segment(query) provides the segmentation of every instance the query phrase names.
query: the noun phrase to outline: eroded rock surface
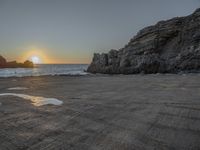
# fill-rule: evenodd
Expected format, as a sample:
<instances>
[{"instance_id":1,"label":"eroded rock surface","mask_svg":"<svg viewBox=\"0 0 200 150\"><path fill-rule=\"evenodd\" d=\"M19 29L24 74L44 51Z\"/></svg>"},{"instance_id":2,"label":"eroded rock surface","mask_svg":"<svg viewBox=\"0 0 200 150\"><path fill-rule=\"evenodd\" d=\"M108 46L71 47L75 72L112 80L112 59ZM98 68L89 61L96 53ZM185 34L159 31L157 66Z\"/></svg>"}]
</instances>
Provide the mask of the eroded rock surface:
<instances>
[{"instance_id":1,"label":"eroded rock surface","mask_svg":"<svg viewBox=\"0 0 200 150\"><path fill-rule=\"evenodd\" d=\"M117 50L111 50L107 53L99 54L94 54L92 62L86 71L93 73L101 73L116 74L120 73L124 74L145 73L177 73L182 71L195 72L200 70L200 7L192 14L188 16L184 17L178 17L165 21L160 21L155 25L147 27L138 32L138 34L132 38L129 42L124 48Z\"/></svg>"}]
</instances>

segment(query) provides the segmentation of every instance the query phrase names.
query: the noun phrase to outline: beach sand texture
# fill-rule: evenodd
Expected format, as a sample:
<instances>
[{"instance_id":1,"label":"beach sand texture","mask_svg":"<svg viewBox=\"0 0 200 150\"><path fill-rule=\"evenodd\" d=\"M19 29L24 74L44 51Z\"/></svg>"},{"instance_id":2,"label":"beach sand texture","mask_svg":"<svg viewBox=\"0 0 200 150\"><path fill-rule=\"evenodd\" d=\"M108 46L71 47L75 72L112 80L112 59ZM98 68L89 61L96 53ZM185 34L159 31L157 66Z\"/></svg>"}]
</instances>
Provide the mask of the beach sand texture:
<instances>
[{"instance_id":1,"label":"beach sand texture","mask_svg":"<svg viewBox=\"0 0 200 150\"><path fill-rule=\"evenodd\" d=\"M48 105L36 107L31 102L15 96L0 96L0 150L23 150L27 149L34 150L94 150L151 150L155 149L160 150L195 150L200 149L200 74L174 75L167 74L165 75L156 74L157 75L116 75L112 76L102 75L95 75L71 77L67 76L56 76L13 78L0 78L0 93L5 93L12 92L20 94L26 94L35 96L50 97L56 98L63 101L63 104L59 106L52 105ZM26 90L16 90L9 91L8 89L13 87L26 87Z\"/></svg>"}]
</instances>

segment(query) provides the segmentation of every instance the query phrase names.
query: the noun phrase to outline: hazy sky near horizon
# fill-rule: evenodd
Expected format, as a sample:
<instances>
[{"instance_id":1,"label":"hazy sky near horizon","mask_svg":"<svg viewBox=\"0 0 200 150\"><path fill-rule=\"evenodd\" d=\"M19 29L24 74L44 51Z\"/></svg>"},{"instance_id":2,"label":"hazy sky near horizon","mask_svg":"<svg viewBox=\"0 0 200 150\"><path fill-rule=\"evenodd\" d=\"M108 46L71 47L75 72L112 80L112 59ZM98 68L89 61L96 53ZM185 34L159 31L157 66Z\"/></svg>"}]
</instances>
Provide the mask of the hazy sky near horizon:
<instances>
[{"instance_id":1,"label":"hazy sky near horizon","mask_svg":"<svg viewBox=\"0 0 200 150\"><path fill-rule=\"evenodd\" d=\"M111 49L118 49L122 47L142 28L156 23L157 21L169 19L178 16L183 16L191 14L196 8L200 7L200 0L0 0L0 54L11 60L25 61L23 59L28 59L26 54L36 50L36 54L42 52L41 57L47 57L42 63L89 63L94 52L106 52Z\"/></svg>"}]
</instances>

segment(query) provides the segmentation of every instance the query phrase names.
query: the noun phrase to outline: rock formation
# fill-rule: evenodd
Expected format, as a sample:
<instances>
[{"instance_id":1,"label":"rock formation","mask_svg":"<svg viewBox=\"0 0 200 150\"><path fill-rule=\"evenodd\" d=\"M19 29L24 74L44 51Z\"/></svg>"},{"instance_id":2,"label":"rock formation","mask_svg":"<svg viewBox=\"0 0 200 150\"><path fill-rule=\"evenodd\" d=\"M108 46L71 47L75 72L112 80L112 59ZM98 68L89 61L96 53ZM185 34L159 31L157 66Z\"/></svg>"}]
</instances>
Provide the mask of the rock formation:
<instances>
[{"instance_id":1,"label":"rock formation","mask_svg":"<svg viewBox=\"0 0 200 150\"><path fill-rule=\"evenodd\" d=\"M7 65L5 64L7 63L5 58L0 55L0 68Z\"/></svg>"},{"instance_id":2,"label":"rock formation","mask_svg":"<svg viewBox=\"0 0 200 150\"><path fill-rule=\"evenodd\" d=\"M27 60L22 64L26 67L32 67L30 68L34 67L34 65L32 61Z\"/></svg>"},{"instance_id":3,"label":"rock formation","mask_svg":"<svg viewBox=\"0 0 200 150\"><path fill-rule=\"evenodd\" d=\"M148 73L177 73L183 71L189 72L200 71L200 7L192 14L188 16L184 17L178 17L165 21L160 21L155 25L147 27L138 32L138 34L132 38L129 42L124 48L117 50L111 50L107 53L99 54L94 54L92 62L86 71L93 73L123 74Z\"/></svg>"},{"instance_id":4,"label":"rock formation","mask_svg":"<svg viewBox=\"0 0 200 150\"><path fill-rule=\"evenodd\" d=\"M30 61L28 61L28 60L23 63L18 63L15 61L7 62L5 58L0 55L0 68L33 68L34 66L34 64Z\"/></svg>"}]
</instances>

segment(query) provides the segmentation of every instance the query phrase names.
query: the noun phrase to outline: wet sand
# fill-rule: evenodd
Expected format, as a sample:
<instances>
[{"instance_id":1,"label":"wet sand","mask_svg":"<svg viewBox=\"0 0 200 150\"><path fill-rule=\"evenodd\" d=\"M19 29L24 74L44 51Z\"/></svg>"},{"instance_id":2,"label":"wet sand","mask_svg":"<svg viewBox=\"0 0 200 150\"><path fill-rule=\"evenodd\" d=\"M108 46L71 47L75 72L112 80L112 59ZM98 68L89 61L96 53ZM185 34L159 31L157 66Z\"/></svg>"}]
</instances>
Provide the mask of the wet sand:
<instances>
[{"instance_id":1,"label":"wet sand","mask_svg":"<svg viewBox=\"0 0 200 150\"><path fill-rule=\"evenodd\" d=\"M104 150L174 150L195 150L200 149L200 74L190 74L186 75L131 75L103 76L105 75L72 77L62 76L56 76L13 78L0 78L0 93L14 93L45 97L50 98L55 98L63 101L63 104L59 106L51 105L47 105L38 107L31 104L31 102L21 98L12 96L0 96L0 150L23 150L27 149L34 150ZM16 90L8 90L14 87L24 87L28 89Z\"/></svg>"}]
</instances>

